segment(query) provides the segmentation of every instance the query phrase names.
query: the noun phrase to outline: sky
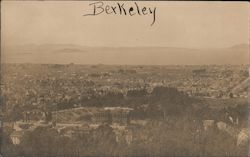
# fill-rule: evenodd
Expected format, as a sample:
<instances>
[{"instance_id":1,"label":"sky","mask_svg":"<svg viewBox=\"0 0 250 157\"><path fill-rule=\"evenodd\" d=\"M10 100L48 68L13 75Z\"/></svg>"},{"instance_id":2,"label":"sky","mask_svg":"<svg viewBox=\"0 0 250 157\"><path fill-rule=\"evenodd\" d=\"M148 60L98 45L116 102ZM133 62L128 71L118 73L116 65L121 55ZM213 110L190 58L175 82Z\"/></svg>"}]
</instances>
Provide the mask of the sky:
<instances>
[{"instance_id":1,"label":"sky","mask_svg":"<svg viewBox=\"0 0 250 157\"><path fill-rule=\"evenodd\" d=\"M165 2L161 1L155 2L137 2L140 7L144 6L153 8L156 7L156 23L151 27L152 16L122 16L101 14L97 16L82 16L83 14L90 13L93 9L89 4L93 2L83 1L3 1L1 4L1 21L2 32L1 37L2 45L5 46L36 44L40 45L45 44L70 44L94 47L173 47L196 48L219 48L228 47L239 44L244 44L248 43L249 33L249 9L248 2ZM125 3L124 6L135 6L134 2L121 2L119 3ZM117 2L105 2L103 3L115 6Z\"/></svg>"}]
</instances>

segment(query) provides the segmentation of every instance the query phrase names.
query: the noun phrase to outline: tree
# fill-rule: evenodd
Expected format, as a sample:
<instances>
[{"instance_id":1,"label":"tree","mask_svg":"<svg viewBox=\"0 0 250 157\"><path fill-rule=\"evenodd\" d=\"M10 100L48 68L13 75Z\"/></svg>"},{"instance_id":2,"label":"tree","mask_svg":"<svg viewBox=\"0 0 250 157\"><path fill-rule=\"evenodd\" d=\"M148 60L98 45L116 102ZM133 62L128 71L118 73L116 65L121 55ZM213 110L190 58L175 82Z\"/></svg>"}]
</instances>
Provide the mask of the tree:
<instances>
[{"instance_id":1,"label":"tree","mask_svg":"<svg viewBox=\"0 0 250 157\"><path fill-rule=\"evenodd\" d=\"M23 118L22 111L23 113L23 109L18 105L15 105L13 108L12 112L11 113L11 119L12 121L16 121L22 119Z\"/></svg>"},{"instance_id":2,"label":"tree","mask_svg":"<svg viewBox=\"0 0 250 157\"><path fill-rule=\"evenodd\" d=\"M187 108L192 108L192 106L191 104L193 100L185 94L183 92L179 92L177 89L169 87L155 87L150 97L153 104L158 104L160 105L163 112L164 118L165 120L166 115L174 115L176 116L185 113L185 112Z\"/></svg>"},{"instance_id":3,"label":"tree","mask_svg":"<svg viewBox=\"0 0 250 157\"><path fill-rule=\"evenodd\" d=\"M95 152L94 156L114 156L112 155L117 145L116 142L116 135L113 130L109 125L105 124L100 126L95 130L93 134L94 138L95 139L93 139Z\"/></svg>"},{"instance_id":4,"label":"tree","mask_svg":"<svg viewBox=\"0 0 250 157\"><path fill-rule=\"evenodd\" d=\"M147 91L144 87L144 89L134 90L130 90L127 92L127 96L130 97L142 97L147 95Z\"/></svg>"}]
</instances>

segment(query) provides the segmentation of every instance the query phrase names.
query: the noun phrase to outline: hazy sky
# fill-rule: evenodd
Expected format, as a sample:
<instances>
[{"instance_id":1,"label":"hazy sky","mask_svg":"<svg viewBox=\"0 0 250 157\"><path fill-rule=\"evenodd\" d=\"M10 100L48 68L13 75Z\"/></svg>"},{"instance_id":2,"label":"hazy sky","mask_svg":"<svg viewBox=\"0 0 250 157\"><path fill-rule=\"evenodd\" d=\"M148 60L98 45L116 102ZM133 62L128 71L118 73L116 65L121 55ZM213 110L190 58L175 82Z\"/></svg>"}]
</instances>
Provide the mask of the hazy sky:
<instances>
[{"instance_id":1,"label":"hazy sky","mask_svg":"<svg viewBox=\"0 0 250 157\"><path fill-rule=\"evenodd\" d=\"M130 46L168 46L181 47L202 48L227 47L237 44L248 43L249 31L249 11L248 2L154 2L137 2L140 7L144 6L149 7L157 7L156 14L156 21L154 25L150 26L152 20L152 16L140 16L136 15L132 17L124 16L106 15L102 14L98 16L82 16L83 14L90 13L93 9L88 5L93 2L73 1L4 1L1 6L2 30L2 45L45 44L74 44L86 46L105 46L109 47ZM134 2L125 2L125 6L135 6ZM104 2L105 4L116 5L116 2Z\"/></svg>"}]
</instances>

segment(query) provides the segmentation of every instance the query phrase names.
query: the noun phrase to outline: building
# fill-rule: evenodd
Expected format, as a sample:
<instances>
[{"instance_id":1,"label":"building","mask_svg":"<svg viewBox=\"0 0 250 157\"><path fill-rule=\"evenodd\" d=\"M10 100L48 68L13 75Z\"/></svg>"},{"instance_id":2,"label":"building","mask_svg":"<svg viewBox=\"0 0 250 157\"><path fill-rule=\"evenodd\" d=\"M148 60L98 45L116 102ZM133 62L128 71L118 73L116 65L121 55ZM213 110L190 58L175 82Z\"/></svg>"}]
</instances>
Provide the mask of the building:
<instances>
[{"instance_id":1,"label":"building","mask_svg":"<svg viewBox=\"0 0 250 157\"><path fill-rule=\"evenodd\" d=\"M118 107L105 107L104 110L109 112L111 116L111 118L112 124L116 124L127 125L130 123L130 113L133 109L132 108Z\"/></svg>"},{"instance_id":2,"label":"building","mask_svg":"<svg viewBox=\"0 0 250 157\"><path fill-rule=\"evenodd\" d=\"M10 137L13 144L15 145L19 145L21 141L22 136L23 138L24 132L22 131L13 131L15 132L11 133Z\"/></svg>"},{"instance_id":3,"label":"building","mask_svg":"<svg viewBox=\"0 0 250 157\"><path fill-rule=\"evenodd\" d=\"M47 113L37 110L33 110L31 111L26 111L22 113L23 115L23 122L37 121L41 120L45 120L46 114Z\"/></svg>"},{"instance_id":4,"label":"building","mask_svg":"<svg viewBox=\"0 0 250 157\"><path fill-rule=\"evenodd\" d=\"M250 129L248 128L244 128L241 130L240 131L237 137L237 146L248 145L249 145L250 141Z\"/></svg>"},{"instance_id":5,"label":"building","mask_svg":"<svg viewBox=\"0 0 250 157\"><path fill-rule=\"evenodd\" d=\"M78 122L90 124L111 124L128 125L130 122L130 113L133 109L132 108L118 107L107 107L103 108L91 107L78 107L80 108L76 108L65 110L55 112L51 113L53 114L53 119L57 121L59 123L65 123Z\"/></svg>"},{"instance_id":6,"label":"building","mask_svg":"<svg viewBox=\"0 0 250 157\"><path fill-rule=\"evenodd\" d=\"M116 142L119 143L126 143L128 145L132 143L133 139L133 135L131 130L123 129L114 129L114 130L116 137Z\"/></svg>"},{"instance_id":7,"label":"building","mask_svg":"<svg viewBox=\"0 0 250 157\"><path fill-rule=\"evenodd\" d=\"M64 127L61 127L57 128L57 130L61 135L66 136L71 138L75 137L77 138L86 136L90 133L91 129L88 125L71 124L70 123L67 127L67 124L60 124Z\"/></svg>"},{"instance_id":8,"label":"building","mask_svg":"<svg viewBox=\"0 0 250 157\"><path fill-rule=\"evenodd\" d=\"M101 112L97 112L94 114L93 121L96 123L103 123L101 124L105 123L110 124L112 123L112 118L110 112L111 111L99 111Z\"/></svg>"}]
</instances>

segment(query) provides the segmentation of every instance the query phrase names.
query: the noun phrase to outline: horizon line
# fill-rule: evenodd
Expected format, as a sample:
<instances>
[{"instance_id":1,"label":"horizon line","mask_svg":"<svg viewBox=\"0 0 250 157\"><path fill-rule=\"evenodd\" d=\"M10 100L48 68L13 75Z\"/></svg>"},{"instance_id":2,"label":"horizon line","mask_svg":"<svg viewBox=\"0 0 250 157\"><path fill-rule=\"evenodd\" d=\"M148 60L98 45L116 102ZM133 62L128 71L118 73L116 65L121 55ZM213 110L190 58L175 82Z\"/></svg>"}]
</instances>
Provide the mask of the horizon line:
<instances>
[{"instance_id":1,"label":"horizon line","mask_svg":"<svg viewBox=\"0 0 250 157\"><path fill-rule=\"evenodd\" d=\"M24 46L40 46L51 45L55 45L76 46L80 46L84 48L173 48L194 49L220 49L231 48L235 46L244 45L248 46L248 48L250 48L250 44L248 43L242 43L234 44L229 46L217 47L194 47L176 46L170 46L172 45L166 46L159 46L155 45L149 46L148 45L142 46L143 45L136 46L130 45L132 46L106 46L96 45L98 46L90 45L83 45L79 44L63 43L47 43L39 44L29 43L27 44L14 44L6 45L1 44L1 47L7 47Z\"/></svg>"},{"instance_id":2,"label":"horizon line","mask_svg":"<svg viewBox=\"0 0 250 157\"><path fill-rule=\"evenodd\" d=\"M229 66L227 65L232 66L249 66L249 63L247 64L242 63L244 64L112 64L98 63L92 64L76 63L72 63L74 62L68 63L38 63L22 62L2 62L1 64L0 62L0 66L2 64L28 64L45 65L96 65L113 66L122 66L120 65L129 66Z\"/></svg>"}]
</instances>

